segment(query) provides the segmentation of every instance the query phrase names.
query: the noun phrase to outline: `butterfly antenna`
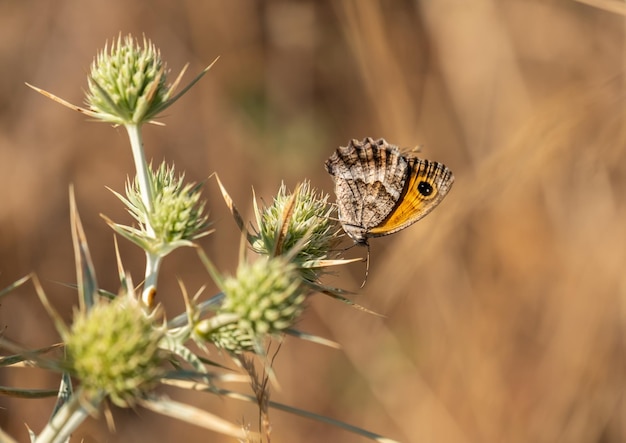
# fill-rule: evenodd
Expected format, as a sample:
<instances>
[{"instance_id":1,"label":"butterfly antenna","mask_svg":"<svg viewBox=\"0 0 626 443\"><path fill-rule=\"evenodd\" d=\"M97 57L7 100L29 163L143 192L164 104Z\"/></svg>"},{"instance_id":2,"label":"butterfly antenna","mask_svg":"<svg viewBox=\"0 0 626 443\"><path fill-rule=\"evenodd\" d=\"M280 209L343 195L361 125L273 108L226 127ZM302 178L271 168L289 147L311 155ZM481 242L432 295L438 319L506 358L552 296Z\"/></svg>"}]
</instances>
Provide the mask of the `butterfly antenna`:
<instances>
[{"instance_id":1,"label":"butterfly antenna","mask_svg":"<svg viewBox=\"0 0 626 443\"><path fill-rule=\"evenodd\" d=\"M356 246L358 245L355 243L353 243L353 244L344 248L337 250L337 251L341 252L345 252L351 249Z\"/></svg>"},{"instance_id":2,"label":"butterfly antenna","mask_svg":"<svg viewBox=\"0 0 626 443\"><path fill-rule=\"evenodd\" d=\"M366 266L365 277L360 287L361 290L365 285L367 281L369 272L370 258L370 247L369 242L366 242L367 251L366 258Z\"/></svg>"}]
</instances>

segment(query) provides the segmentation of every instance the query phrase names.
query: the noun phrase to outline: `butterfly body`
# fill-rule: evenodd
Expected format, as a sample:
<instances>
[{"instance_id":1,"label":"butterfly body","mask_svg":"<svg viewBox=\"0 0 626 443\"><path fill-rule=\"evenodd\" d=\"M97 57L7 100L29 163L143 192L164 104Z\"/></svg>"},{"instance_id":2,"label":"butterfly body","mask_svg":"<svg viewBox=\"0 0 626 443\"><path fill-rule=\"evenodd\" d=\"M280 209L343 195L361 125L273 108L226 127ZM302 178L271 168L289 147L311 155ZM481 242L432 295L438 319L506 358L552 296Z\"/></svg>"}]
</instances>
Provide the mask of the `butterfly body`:
<instances>
[{"instance_id":1,"label":"butterfly body","mask_svg":"<svg viewBox=\"0 0 626 443\"><path fill-rule=\"evenodd\" d=\"M383 139L375 140L368 138L361 141L353 140L345 147L340 147L325 163L326 169L333 178L337 200L339 220L347 234L358 244L367 244L368 238L383 236L394 233L414 223L425 216L437 206L449 191L454 181L454 177L449 169L443 164L422 159L409 154L402 154L396 146L389 144Z\"/></svg>"}]
</instances>

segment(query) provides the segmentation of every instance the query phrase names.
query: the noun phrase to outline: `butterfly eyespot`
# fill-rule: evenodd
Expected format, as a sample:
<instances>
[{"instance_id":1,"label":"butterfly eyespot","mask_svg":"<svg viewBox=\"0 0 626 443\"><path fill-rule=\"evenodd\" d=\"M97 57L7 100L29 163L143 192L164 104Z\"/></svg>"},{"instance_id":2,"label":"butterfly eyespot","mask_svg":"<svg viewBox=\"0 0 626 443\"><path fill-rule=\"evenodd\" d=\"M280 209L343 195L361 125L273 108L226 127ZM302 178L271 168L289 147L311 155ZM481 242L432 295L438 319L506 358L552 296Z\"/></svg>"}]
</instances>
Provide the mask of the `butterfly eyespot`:
<instances>
[{"instance_id":1,"label":"butterfly eyespot","mask_svg":"<svg viewBox=\"0 0 626 443\"><path fill-rule=\"evenodd\" d=\"M417 188L418 192L422 195L426 197L430 196L434 191L434 190L433 186L429 183L425 181L422 181L418 183Z\"/></svg>"}]
</instances>

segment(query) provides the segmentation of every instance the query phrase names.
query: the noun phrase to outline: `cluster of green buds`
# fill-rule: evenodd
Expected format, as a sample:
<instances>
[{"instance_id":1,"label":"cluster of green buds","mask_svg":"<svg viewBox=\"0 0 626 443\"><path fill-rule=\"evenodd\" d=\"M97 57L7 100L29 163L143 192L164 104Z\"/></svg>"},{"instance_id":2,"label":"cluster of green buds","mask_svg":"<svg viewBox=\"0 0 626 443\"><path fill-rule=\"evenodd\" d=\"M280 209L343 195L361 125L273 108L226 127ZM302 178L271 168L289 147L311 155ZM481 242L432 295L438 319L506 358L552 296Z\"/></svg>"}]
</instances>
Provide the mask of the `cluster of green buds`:
<instances>
[{"instance_id":1,"label":"cluster of green buds","mask_svg":"<svg viewBox=\"0 0 626 443\"><path fill-rule=\"evenodd\" d=\"M319 283L320 274L328 267L348 262L347 260L329 259L338 243L340 228L331 215L332 209L327 196L312 189L308 182L304 182L291 194L283 184L271 205L262 209L255 207L258 229L253 233L248 233L248 240L251 246L261 257L252 264L242 261L235 277L221 278L209 263L209 269L223 292L223 300L215 316L197 323L195 334L203 341L208 341L223 349L236 353L247 351L262 353L265 338L282 333L292 328L304 309L307 295L316 289L331 292L332 288L322 288ZM235 208L231 207L236 220L240 218ZM222 187L226 201L230 200Z\"/></svg>"},{"instance_id":2,"label":"cluster of green buds","mask_svg":"<svg viewBox=\"0 0 626 443\"><path fill-rule=\"evenodd\" d=\"M110 301L101 298L88 310L76 311L71 329L62 332L66 348L66 370L81 382L81 389L90 399L106 396L118 406L130 406L156 383L161 372L162 359L159 350L159 344L162 334L155 326L152 318L147 316L139 302L134 297L121 295Z\"/></svg>"},{"instance_id":3,"label":"cluster of green buds","mask_svg":"<svg viewBox=\"0 0 626 443\"><path fill-rule=\"evenodd\" d=\"M289 193L284 183L280 188L271 205L263 208L255 207L255 212L258 229L251 237L250 241L252 249L259 254L267 256L285 256L296 265L303 279L308 282L314 282L318 281L320 274L329 263L328 259L338 244L341 229L336 221L331 215L334 210L328 200L328 195L312 189L308 181L304 181L293 193Z\"/></svg>"},{"instance_id":4,"label":"cluster of green buds","mask_svg":"<svg viewBox=\"0 0 626 443\"><path fill-rule=\"evenodd\" d=\"M216 316L198 323L194 332L201 340L212 342L218 347L234 353L249 351L262 353L263 341L266 337L279 334L291 327L303 310L306 297L306 289L303 284L294 264L279 257L273 258L262 258L249 265L246 261L239 264L236 276L221 279L220 286L224 294L224 298Z\"/></svg>"},{"instance_id":5,"label":"cluster of green buds","mask_svg":"<svg viewBox=\"0 0 626 443\"><path fill-rule=\"evenodd\" d=\"M96 119L120 125L133 124L139 124L148 121L166 107L172 91L166 84L166 67L161 58L159 50L149 41L143 40L143 47L130 36L124 38L120 37L98 54L92 65L88 83L89 91L86 99L86 103Z\"/></svg>"},{"instance_id":6,"label":"cluster of green buds","mask_svg":"<svg viewBox=\"0 0 626 443\"><path fill-rule=\"evenodd\" d=\"M207 234L208 219L204 212L205 203L201 198L200 185L184 182L184 174L176 175L174 167L162 163L156 171L149 168L150 185L152 190L152 209L148 211L142 199L140 186L138 180L128 180L126 185L125 196L113 191L116 196L122 201L138 224L138 228L112 223L112 228L118 233L153 255L164 257L178 247L193 245L193 241Z\"/></svg>"}]
</instances>

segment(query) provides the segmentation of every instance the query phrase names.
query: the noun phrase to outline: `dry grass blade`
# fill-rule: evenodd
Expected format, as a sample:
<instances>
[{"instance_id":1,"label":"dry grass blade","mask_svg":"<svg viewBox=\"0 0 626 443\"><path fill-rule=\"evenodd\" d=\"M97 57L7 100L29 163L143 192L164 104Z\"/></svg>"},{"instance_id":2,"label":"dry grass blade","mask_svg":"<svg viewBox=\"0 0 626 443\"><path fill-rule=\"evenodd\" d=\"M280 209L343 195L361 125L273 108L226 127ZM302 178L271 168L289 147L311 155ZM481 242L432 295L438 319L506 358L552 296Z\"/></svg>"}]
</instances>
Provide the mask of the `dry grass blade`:
<instances>
[{"instance_id":1,"label":"dry grass blade","mask_svg":"<svg viewBox=\"0 0 626 443\"><path fill-rule=\"evenodd\" d=\"M377 442L386 443L396 443L396 441L365 430L355 426L317 414L273 401L269 401L268 404L272 409L280 410L310 419L330 424L355 434L363 436ZM168 384L176 385L202 392L211 392L217 394L222 397L225 397L254 404L257 404L258 400L255 396L225 389L214 390L214 387L199 382L181 381L167 381Z\"/></svg>"},{"instance_id":2,"label":"dry grass blade","mask_svg":"<svg viewBox=\"0 0 626 443\"><path fill-rule=\"evenodd\" d=\"M181 420L191 424L242 440L254 435L255 434L243 430L240 426L227 421L217 416L195 407L174 401L163 397L157 398L140 399L139 404L149 410Z\"/></svg>"},{"instance_id":3,"label":"dry grass blade","mask_svg":"<svg viewBox=\"0 0 626 443\"><path fill-rule=\"evenodd\" d=\"M50 303L37 277L34 274L33 279L33 283L36 292L42 304L53 321L57 330L62 335L68 332L68 328L63 319L56 310Z\"/></svg>"},{"instance_id":4,"label":"dry grass blade","mask_svg":"<svg viewBox=\"0 0 626 443\"><path fill-rule=\"evenodd\" d=\"M219 59L219 55L187 85L177 94L173 97L169 98L161 107L159 107L157 112L161 112L166 109L173 104L180 98L192 87L208 72ZM177 78L170 88L170 92L174 91L180 82L184 73L187 69L187 65L181 70L181 71Z\"/></svg>"},{"instance_id":5,"label":"dry grass blade","mask_svg":"<svg viewBox=\"0 0 626 443\"><path fill-rule=\"evenodd\" d=\"M47 369L51 369L54 371L59 371L59 364L57 360L53 359L47 359L41 356L46 353L51 349L64 346L61 344L56 344L48 348L44 348L37 350L30 350L10 340L4 338L0 338L0 349L4 349L14 354L15 355L7 356L8 360L3 362L2 366L25 367L35 367Z\"/></svg>"},{"instance_id":6,"label":"dry grass blade","mask_svg":"<svg viewBox=\"0 0 626 443\"><path fill-rule=\"evenodd\" d=\"M160 82L164 75L164 69L162 66L157 73L153 81L151 82L150 87L145 95L147 104L153 101L156 94L159 89ZM186 65L181 72L178 79L179 79L187 68L188 65ZM91 79L98 88L101 89L97 82L93 78ZM111 102L110 105L115 106L115 103ZM106 91L100 91L105 94L106 94ZM106 96L108 97L108 93Z\"/></svg>"},{"instance_id":7,"label":"dry grass blade","mask_svg":"<svg viewBox=\"0 0 626 443\"><path fill-rule=\"evenodd\" d=\"M175 387L180 389L205 391L208 390L214 391L214 385L207 383L207 373L197 374L199 373L189 372L187 378L162 378L162 384ZM236 372L216 373L210 373L211 377L211 382L232 383L249 383L250 379L248 375ZM232 367L225 366L215 363L207 363L211 364L217 368L227 371L234 371Z\"/></svg>"},{"instance_id":8,"label":"dry grass blade","mask_svg":"<svg viewBox=\"0 0 626 443\"><path fill-rule=\"evenodd\" d=\"M240 213L237 209L232 199L226 190L221 181L217 173L213 173L216 179L224 200L235 221L235 222L242 233L245 233L246 237L249 242L251 241L252 237L249 232L245 228L245 224L243 218Z\"/></svg>"},{"instance_id":9,"label":"dry grass blade","mask_svg":"<svg viewBox=\"0 0 626 443\"><path fill-rule=\"evenodd\" d=\"M71 227L74 251L79 299L81 309L90 308L94 303L94 298L98 290L94 267L90 255L85 234L80 219L77 209L73 187L70 187L70 207Z\"/></svg>"},{"instance_id":10,"label":"dry grass blade","mask_svg":"<svg viewBox=\"0 0 626 443\"><path fill-rule=\"evenodd\" d=\"M281 217L280 223L277 227L276 240L275 247L273 254L274 256L278 256L282 254L283 245L286 238L287 233L296 202L300 192L301 185L300 183L291 195L284 208Z\"/></svg>"},{"instance_id":11,"label":"dry grass blade","mask_svg":"<svg viewBox=\"0 0 626 443\"><path fill-rule=\"evenodd\" d=\"M354 258L350 259L327 259L317 260L313 263L315 267L324 267L339 266L357 262L362 262L362 258Z\"/></svg>"},{"instance_id":12,"label":"dry grass blade","mask_svg":"<svg viewBox=\"0 0 626 443\"><path fill-rule=\"evenodd\" d=\"M211 277L218 286L219 287L223 287L223 279L219 272L213 263L206 254L200 247L196 247L197 253L201 261L211 276Z\"/></svg>"},{"instance_id":13,"label":"dry grass blade","mask_svg":"<svg viewBox=\"0 0 626 443\"><path fill-rule=\"evenodd\" d=\"M53 397L57 396L58 392L57 390L47 390L27 389L11 388L3 386L0 386L0 395L2 395L16 398L33 399Z\"/></svg>"},{"instance_id":14,"label":"dry grass blade","mask_svg":"<svg viewBox=\"0 0 626 443\"><path fill-rule=\"evenodd\" d=\"M175 80L170 87L168 93L169 94L173 93L176 90L189 66L189 63L186 63L183 67ZM220 57L217 57L209 66L209 67L204 69L202 74L200 75L204 75L217 60Z\"/></svg>"},{"instance_id":15,"label":"dry grass blade","mask_svg":"<svg viewBox=\"0 0 626 443\"><path fill-rule=\"evenodd\" d=\"M126 272L123 265L116 236L114 235L113 237L118 274L123 291L125 292L129 291Z\"/></svg>"},{"instance_id":16,"label":"dry grass blade","mask_svg":"<svg viewBox=\"0 0 626 443\"><path fill-rule=\"evenodd\" d=\"M293 329L288 329L283 332L300 339L309 341L318 344L330 347L336 349L341 349L341 345L334 341L321 337L306 333Z\"/></svg>"},{"instance_id":17,"label":"dry grass blade","mask_svg":"<svg viewBox=\"0 0 626 443\"><path fill-rule=\"evenodd\" d=\"M317 414L277 402L269 401L269 406L274 409L284 411L295 415L314 420L332 425L350 432L381 443L398 443L396 440L390 439L355 426ZM220 390L219 393L221 396L243 401L255 403L256 405L257 399L253 396L227 390Z\"/></svg>"},{"instance_id":18,"label":"dry grass blade","mask_svg":"<svg viewBox=\"0 0 626 443\"><path fill-rule=\"evenodd\" d=\"M385 316L376 312L370 310L356 303L344 296L345 295L352 295L349 292L341 289L322 285L315 283L308 282L315 290L320 292L361 311L380 317L385 317Z\"/></svg>"},{"instance_id":19,"label":"dry grass blade","mask_svg":"<svg viewBox=\"0 0 626 443\"><path fill-rule=\"evenodd\" d=\"M31 275L27 275L16 281L1 291L0 292L0 298L9 293L15 289L23 284L31 278Z\"/></svg>"},{"instance_id":20,"label":"dry grass blade","mask_svg":"<svg viewBox=\"0 0 626 443\"><path fill-rule=\"evenodd\" d=\"M382 436L363 429L334 419L286 405L270 401L270 407L300 416L329 424L345 430L346 431L362 436L376 442L385 443L400 443L395 440L388 438Z\"/></svg>"},{"instance_id":21,"label":"dry grass blade","mask_svg":"<svg viewBox=\"0 0 626 443\"><path fill-rule=\"evenodd\" d=\"M0 358L0 367L6 367L19 364L26 361L30 361L32 356L38 356L46 353L52 350L57 349L63 346L63 345L59 343L53 345L38 349L28 351L28 355L24 354L22 349L20 349L15 345L9 345L11 352L16 352L16 354ZM9 344L6 340L0 343L2 345Z\"/></svg>"},{"instance_id":22,"label":"dry grass blade","mask_svg":"<svg viewBox=\"0 0 626 443\"><path fill-rule=\"evenodd\" d=\"M89 110L75 105L61 98L42 89L28 83L24 83L29 87L39 93L68 108L91 117L96 117L95 113Z\"/></svg>"}]
</instances>

